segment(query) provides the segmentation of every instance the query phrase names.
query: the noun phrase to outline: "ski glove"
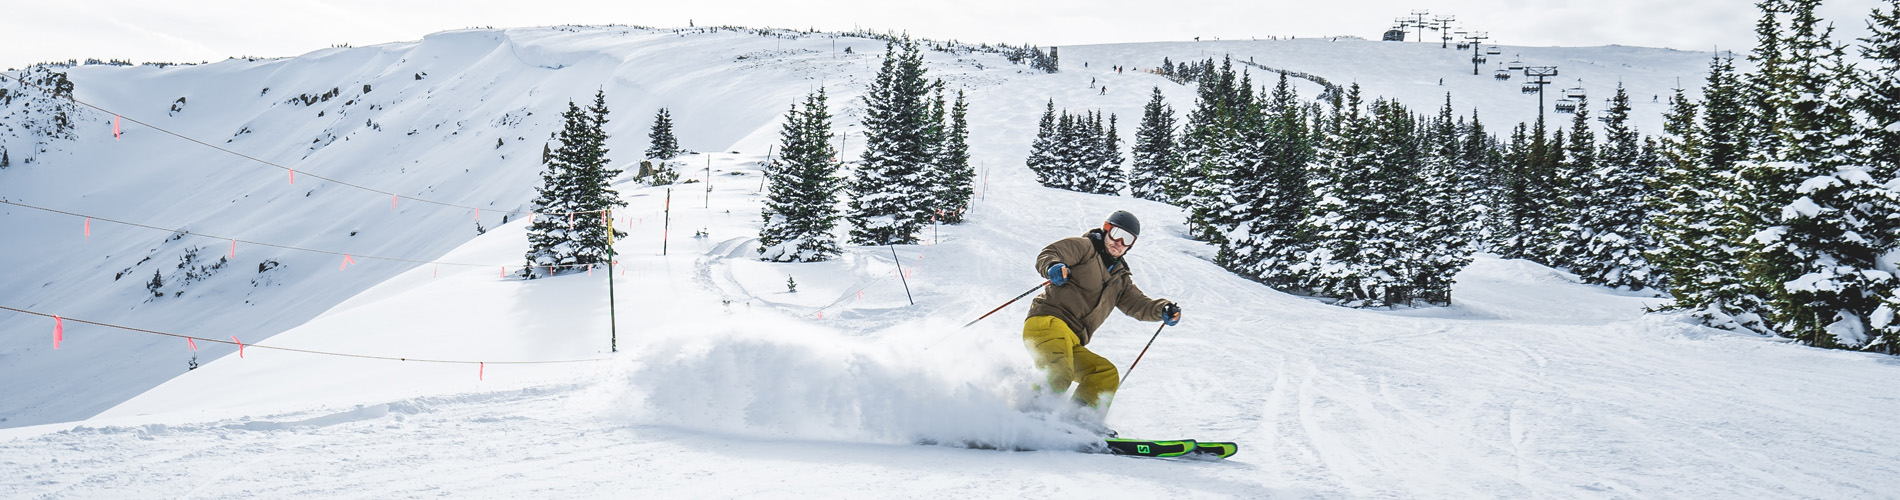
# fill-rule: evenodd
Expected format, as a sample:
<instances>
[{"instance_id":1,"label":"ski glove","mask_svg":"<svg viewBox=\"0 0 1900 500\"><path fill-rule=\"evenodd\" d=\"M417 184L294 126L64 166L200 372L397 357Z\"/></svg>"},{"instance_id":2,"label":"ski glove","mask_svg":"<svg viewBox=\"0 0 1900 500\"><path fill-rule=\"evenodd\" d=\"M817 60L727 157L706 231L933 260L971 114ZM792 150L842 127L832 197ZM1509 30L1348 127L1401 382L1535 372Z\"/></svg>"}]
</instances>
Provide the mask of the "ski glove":
<instances>
[{"instance_id":1,"label":"ski glove","mask_svg":"<svg viewBox=\"0 0 1900 500\"><path fill-rule=\"evenodd\" d=\"M1163 321L1166 326L1174 326L1178 324L1180 320L1181 307L1174 303L1170 302L1164 306L1162 312L1164 317Z\"/></svg>"},{"instance_id":2,"label":"ski glove","mask_svg":"<svg viewBox=\"0 0 1900 500\"><path fill-rule=\"evenodd\" d=\"M1049 267L1046 273L1051 284L1058 287L1063 286L1068 282L1066 266L1061 263L1057 263Z\"/></svg>"}]
</instances>

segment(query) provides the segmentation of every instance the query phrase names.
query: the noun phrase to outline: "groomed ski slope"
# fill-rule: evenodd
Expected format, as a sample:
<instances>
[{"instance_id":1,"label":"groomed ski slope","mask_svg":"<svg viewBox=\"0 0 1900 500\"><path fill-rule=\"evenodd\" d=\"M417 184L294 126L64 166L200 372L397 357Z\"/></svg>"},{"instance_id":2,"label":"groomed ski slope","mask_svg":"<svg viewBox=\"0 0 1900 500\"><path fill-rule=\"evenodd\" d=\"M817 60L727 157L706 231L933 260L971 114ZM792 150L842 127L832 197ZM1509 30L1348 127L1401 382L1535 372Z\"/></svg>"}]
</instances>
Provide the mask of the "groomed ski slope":
<instances>
[{"instance_id":1,"label":"groomed ski slope","mask_svg":"<svg viewBox=\"0 0 1900 500\"><path fill-rule=\"evenodd\" d=\"M1880 498L1900 489L1900 439L1886 431L1900 401L1867 382L1900 378L1900 362L1888 356L1811 349L1703 328L1642 311L1661 299L1576 284L1568 275L1527 263L1482 256L1459 277L1452 308L1347 310L1271 291L1210 265L1211 250L1184 237L1181 210L1157 203L1042 189L1019 163L1043 100L1087 103L1089 69L1053 75L997 75L973 106L973 152L986 171L971 222L926 235L928 245L898 246L913 306L887 248L854 248L837 262L769 265L747 257L758 222L757 164L777 127L760 124L724 152L684 159L710 168L711 196L698 184L673 186L668 254L660 256L665 189L619 184L627 201L615 283L618 353L607 353L606 271L526 282L500 278L498 270L418 267L400 272L261 344L362 354L481 360L605 359L556 365L446 365L367 360L258 349L217 359L84 421L0 430L0 498L463 497L620 497L670 493L706 497L1007 498L1062 496L1228 498ZM1042 245L1094 225L1117 208L1141 215L1146 232L1128 258L1143 290L1184 304L1184 323L1164 330L1117 398L1108 423L1127 436L1237 440L1242 453L1223 462L1139 459L1058 451L1082 442L1065 423L1019 412L1030 375L1018 338L1024 303L964 330L959 326L1040 281L1029 264ZM450 249L442 261L516 262L526 243L518 220ZM1125 369L1157 326L1115 316L1090 345ZM913 443L977 441L1040 451L1000 452ZM1115 100L1125 121L1142 99ZM1189 106L1185 89L1173 90L1178 111ZM1065 65L1089 48L1064 49Z\"/></svg>"},{"instance_id":2,"label":"groomed ski slope","mask_svg":"<svg viewBox=\"0 0 1900 500\"><path fill-rule=\"evenodd\" d=\"M485 229L525 214L539 180L541 150L569 99L586 103L596 89L608 91L612 158L633 169L656 108L668 107L685 148L763 156L778 139L777 121L791 104L819 85L830 92L845 157L856 157L863 145L858 98L875 75L884 42L863 37L706 29L675 30L563 26L441 32L417 41L318 50L295 58L227 61L200 66L68 67L77 97L108 112L75 107L76 140L55 140L41 148L30 134L0 132L15 165L0 174L0 200L70 213L0 204L0 227L16 245L0 245L0 261L31 264L31 272L0 273L0 303L47 314L168 331L194 328L255 343L300 324L422 261L434 260ZM1062 74L1038 74L992 53L925 52L932 75L970 96L974 160L982 169L1021 165L1038 114L1049 101L1076 114L1095 109L1119 116L1121 137L1131 139L1149 88L1160 87L1182 117L1192 106L1195 89L1135 70L1230 54L1264 86L1274 79L1244 62L1318 74L1337 84L1360 83L1368 96L1394 96L1423 113L1435 109L1449 92L1461 117L1475 106L1492 131L1507 135L1511 123L1535 118L1534 97L1519 93L1517 84L1467 74L1461 53L1429 45L1299 38L1273 41L1174 42L1065 47ZM96 336L76 326L69 348L54 352L43 335L0 335L0 379L29 381L1 388L0 428L86 419L182 373L191 355L176 339L157 336ZM1565 61L1565 74L1594 82L1625 81L1635 95L1662 92L1685 74L1692 83L1707 65L1704 53L1621 47L1509 48L1531 60ZM39 331L47 317L5 313L0 331ZM1663 105L1635 100L1636 124L1653 131ZM203 361L236 353L230 345L201 345ZM213 266L221 256L232 261L196 280L185 269ZM155 271L163 275L162 299L145 289ZM1317 83L1294 79L1306 99L1320 94ZM21 112L31 100L17 100L3 112ZM513 265L513 258L477 265ZM288 250L272 244L332 252Z\"/></svg>"}]
</instances>

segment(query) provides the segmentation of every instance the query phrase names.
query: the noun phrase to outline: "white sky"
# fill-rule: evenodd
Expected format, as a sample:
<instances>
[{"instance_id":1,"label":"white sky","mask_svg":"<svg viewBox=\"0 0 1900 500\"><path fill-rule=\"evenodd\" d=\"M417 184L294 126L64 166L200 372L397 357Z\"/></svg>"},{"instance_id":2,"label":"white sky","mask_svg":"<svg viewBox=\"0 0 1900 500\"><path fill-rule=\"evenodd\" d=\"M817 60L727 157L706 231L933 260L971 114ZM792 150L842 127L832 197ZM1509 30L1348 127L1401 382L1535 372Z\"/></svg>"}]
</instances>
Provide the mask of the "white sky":
<instances>
[{"instance_id":1,"label":"white sky","mask_svg":"<svg viewBox=\"0 0 1900 500\"><path fill-rule=\"evenodd\" d=\"M688 24L848 30L858 27L905 31L924 38L1052 45L1280 36L1355 35L1375 39L1395 21L1416 9L1453 17L1465 29L1489 32L1495 42L1509 45L1560 46L1629 45L1701 50L1717 47L1744 52L1753 45L1753 0L1349 0L1328 2L1257 0L975 0L944 1L862 0L517 0L417 1L379 0L237 1L114 0L82 1L0 0L0 67L15 68L42 61L92 58L179 62L217 61L232 56L293 56L342 43L358 46L413 40L434 32L478 26L513 27L564 24L625 24L679 28ZM1837 25L1837 41L1864 36L1867 12L1885 0L1827 0L1821 15Z\"/></svg>"}]
</instances>

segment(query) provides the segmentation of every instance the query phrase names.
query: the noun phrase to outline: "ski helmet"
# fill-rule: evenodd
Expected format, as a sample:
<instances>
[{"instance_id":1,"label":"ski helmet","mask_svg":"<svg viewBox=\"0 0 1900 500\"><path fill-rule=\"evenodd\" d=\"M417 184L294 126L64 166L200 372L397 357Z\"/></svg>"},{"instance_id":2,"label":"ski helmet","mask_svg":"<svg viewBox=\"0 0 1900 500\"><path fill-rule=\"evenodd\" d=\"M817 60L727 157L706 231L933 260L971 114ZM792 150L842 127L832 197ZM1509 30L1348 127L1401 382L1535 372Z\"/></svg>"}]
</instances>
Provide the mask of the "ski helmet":
<instances>
[{"instance_id":1,"label":"ski helmet","mask_svg":"<svg viewBox=\"0 0 1900 500\"><path fill-rule=\"evenodd\" d=\"M1140 223L1136 217L1131 213L1126 211L1116 211L1108 217L1105 223L1111 225L1121 228L1138 237L1140 236Z\"/></svg>"}]
</instances>

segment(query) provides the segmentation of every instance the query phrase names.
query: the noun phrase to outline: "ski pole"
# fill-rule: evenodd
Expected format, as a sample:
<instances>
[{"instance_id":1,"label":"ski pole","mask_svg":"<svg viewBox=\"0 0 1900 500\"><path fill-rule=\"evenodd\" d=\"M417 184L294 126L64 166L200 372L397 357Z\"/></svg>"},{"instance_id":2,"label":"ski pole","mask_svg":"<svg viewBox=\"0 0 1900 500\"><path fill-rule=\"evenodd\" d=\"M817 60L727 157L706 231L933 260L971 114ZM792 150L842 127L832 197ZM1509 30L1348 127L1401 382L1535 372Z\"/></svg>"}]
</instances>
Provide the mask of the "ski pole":
<instances>
[{"instance_id":1,"label":"ski pole","mask_svg":"<svg viewBox=\"0 0 1900 500\"><path fill-rule=\"evenodd\" d=\"M1159 335L1159 333L1167 326L1164 322L1157 330L1148 343L1129 367L1127 373L1124 373L1122 378L1118 385L1125 382L1129 375L1131 375L1134 368L1145 354L1145 353Z\"/></svg>"},{"instance_id":2,"label":"ski pole","mask_svg":"<svg viewBox=\"0 0 1900 500\"><path fill-rule=\"evenodd\" d=\"M1022 293L987 313L963 326L966 328L982 320L1006 307L1016 301L1040 289L1051 282L1046 280L1041 283Z\"/></svg>"}]
</instances>

